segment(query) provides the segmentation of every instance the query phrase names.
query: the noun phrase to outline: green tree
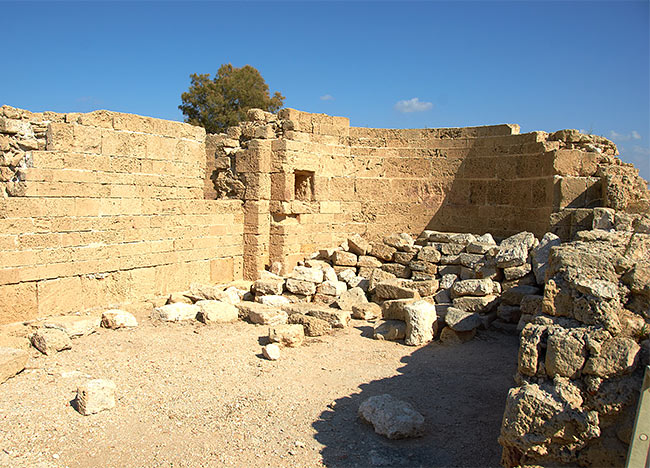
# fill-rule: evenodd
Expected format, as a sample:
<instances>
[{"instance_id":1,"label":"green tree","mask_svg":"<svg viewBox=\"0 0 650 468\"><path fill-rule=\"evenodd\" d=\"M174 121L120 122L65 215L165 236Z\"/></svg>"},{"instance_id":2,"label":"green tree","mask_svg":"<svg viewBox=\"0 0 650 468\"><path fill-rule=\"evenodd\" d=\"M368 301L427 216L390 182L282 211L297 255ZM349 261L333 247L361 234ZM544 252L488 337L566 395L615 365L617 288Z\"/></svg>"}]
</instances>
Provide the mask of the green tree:
<instances>
[{"instance_id":1,"label":"green tree","mask_svg":"<svg viewBox=\"0 0 650 468\"><path fill-rule=\"evenodd\" d=\"M218 133L245 120L248 109L253 108L259 108L269 112L275 112L281 108L285 97L276 91L272 97L269 94L269 87L257 69L249 65L237 69L230 64L225 64L220 66L214 79L210 79L210 74L190 74L191 83L188 91L181 94L182 103L179 108L185 116L185 122L204 127L208 133Z\"/></svg>"}]
</instances>

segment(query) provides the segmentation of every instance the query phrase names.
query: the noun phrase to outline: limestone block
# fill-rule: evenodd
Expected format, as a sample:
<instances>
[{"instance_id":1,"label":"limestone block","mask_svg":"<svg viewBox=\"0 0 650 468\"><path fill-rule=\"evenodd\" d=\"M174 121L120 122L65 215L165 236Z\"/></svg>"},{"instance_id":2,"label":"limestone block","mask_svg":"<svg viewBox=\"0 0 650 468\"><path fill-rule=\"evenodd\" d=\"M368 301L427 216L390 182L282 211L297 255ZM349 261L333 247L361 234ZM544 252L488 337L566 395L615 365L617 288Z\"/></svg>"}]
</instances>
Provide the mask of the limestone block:
<instances>
[{"instance_id":1,"label":"limestone block","mask_svg":"<svg viewBox=\"0 0 650 468\"><path fill-rule=\"evenodd\" d=\"M471 269L475 269L478 265L484 261L484 255L465 253L460 253L458 257L459 263L463 266Z\"/></svg>"},{"instance_id":2,"label":"limestone block","mask_svg":"<svg viewBox=\"0 0 650 468\"><path fill-rule=\"evenodd\" d=\"M354 305L363 304L368 302L365 292L359 287L354 287L341 294L337 301L337 304L341 310L350 311Z\"/></svg>"},{"instance_id":3,"label":"limestone block","mask_svg":"<svg viewBox=\"0 0 650 468\"><path fill-rule=\"evenodd\" d=\"M296 266L290 274L289 277L290 278L303 281L307 281L315 283L322 283L324 279L324 273L322 269L316 268L311 268L303 266Z\"/></svg>"},{"instance_id":4,"label":"limestone block","mask_svg":"<svg viewBox=\"0 0 650 468\"><path fill-rule=\"evenodd\" d=\"M542 326L531 323L523 327L521 332L520 345L518 353L518 372L523 375L532 376L536 375L538 368L538 363L540 352L540 343L547 330L547 326Z\"/></svg>"},{"instance_id":5,"label":"limestone block","mask_svg":"<svg viewBox=\"0 0 650 468\"><path fill-rule=\"evenodd\" d=\"M23 370L28 362L29 356L28 352L24 350L6 347L0 347L0 383L4 382L8 379L14 376Z\"/></svg>"},{"instance_id":6,"label":"limestone block","mask_svg":"<svg viewBox=\"0 0 650 468\"><path fill-rule=\"evenodd\" d=\"M259 279L254 282L251 288L252 292L257 295L278 295L282 294L284 288L285 280L282 278L278 278L276 279Z\"/></svg>"},{"instance_id":7,"label":"limestone block","mask_svg":"<svg viewBox=\"0 0 650 468\"><path fill-rule=\"evenodd\" d=\"M382 263L380 260L375 257L367 255L359 256L357 266L361 268L372 268L372 269L381 267Z\"/></svg>"},{"instance_id":8,"label":"limestone block","mask_svg":"<svg viewBox=\"0 0 650 468\"><path fill-rule=\"evenodd\" d=\"M342 281L325 281L317 287L317 293L322 294L333 296L339 296L344 293L347 289L347 284Z\"/></svg>"},{"instance_id":9,"label":"limestone block","mask_svg":"<svg viewBox=\"0 0 650 468\"><path fill-rule=\"evenodd\" d=\"M475 337L476 333L476 328L469 331L461 331L463 332L456 331L449 327L444 327L441 332L440 337L440 342L446 345L455 345L464 343L469 341Z\"/></svg>"},{"instance_id":10,"label":"limestone block","mask_svg":"<svg viewBox=\"0 0 650 468\"><path fill-rule=\"evenodd\" d=\"M178 321L191 320L195 319L200 310L199 306L182 303L172 303L174 304L169 304L156 308L153 315L154 318L164 321Z\"/></svg>"},{"instance_id":11,"label":"limestone block","mask_svg":"<svg viewBox=\"0 0 650 468\"><path fill-rule=\"evenodd\" d=\"M512 280L521 278L529 274L532 270L532 266L529 262L519 266L509 267L503 269L504 276L506 280Z\"/></svg>"},{"instance_id":12,"label":"limestone block","mask_svg":"<svg viewBox=\"0 0 650 468\"><path fill-rule=\"evenodd\" d=\"M312 282L307 281L303 281L290 278L286 280L286 289L291 292L297 294L308 296L316 293L316 284Z\"/></svg>"},{"instance_id":13,"label":"limestone block","mask_svg":"<svg viewBox=\"0 0 650 468\"><path fill-rule=\"evenodd\" d=\"M474 330L483 324L480 317L477 313L470 313L453 307L449 307L445 316L445 322L451 329L457 332L465 332Z\"/></svg>"},{"instance_id":14,"label":"limestone block","mask_svg":"<svg viewBox=\"0 0 650 468\"><path fill-rule=\"evenodd\" d=\"M592 229L598 229L603 230L610 231L615 229L615 210L611 208L596 207L594 210Z\"/></svg>"},{"instance_id":15,"label":"limestone block","mask_svg":"<svg viewBox=\"0 0 650 468\"><path fill-rule=\"evenodd\" d=\"M499 300L497 295L488 295L486 296L477 297L469 296L459 297L452 300L453 306L467 312L477 312L483 314L487 313L495 309Z\"/></svg>"},{"instance_id":16,"label":"limestone block","mask_svg":"<svg viewBox=\"0 0 650 468\"><path fill-rule=\"evenodd\" d=\"M48 318L43 325L47 328L55 328L64 331L72 338L88 335L95 332L100 327L101 321L101 317L80 316L63 316Z\"/></svg>"},{"instance_id":17,"label":"limestone block","mask_svg":"<svg viewBox=\"0 0 650 468\"><path fill-rule=\"evenodd\" d=\"M95 414L102 411L111 409L115 407L115 393L116 387L115 383L110 380L100 379L93 379L80 384L77 390L76 402L77 410L83 415L88 415Z\"/></svg>"},{"instance_id":18,"label":"limestone block","mask_svg":"<svg viewBox=\"0 0 650 468\"><path fill-rule=\"evenodd\" d=\"M399 282L395 280L391 280L378 283L375 288L374 292L377 297L384 299L400 299L419 298L419 293L414 289L406 288Z\"/></svg>"},{"instance_id":19,"label":"limestone block","mask_svg":"<svg viewBox=\"0 0 650 468\"><path fill-rule=\"evenodd\" d=\"M541 312L541 307L543 296L539 295L527 295L522 297L520 305L521 313L524 314L534 316Z\"/></svg>"},{"instance_id":20,"label":"limestone block","mask_svg":"<svg viewBox=\"0 0 650 468\"><path fill-rule=\"evenodd\" d=\"M302 325L306 336L312 337L325 335L331 332L332 326L328 321L317 317L305 315L300 313L294 313L289 315L288 322L292 324L298 324Z\"/></svg>"},{"instance_id":21,"label":"limestone block","mask_svg":"<svg viewBox=\"0 0 650 468\"><path fill-rule=\"evenodd\" d=\"M373 337L378 340L395 341L400 340L405 338L406 328L406 322L399 320L386 320L376 325L373 332Z\"/></svg>"},{"instance_id":22,"label":"limestone block","mask_svg":"<svg viewBox=\"0 0 650 468\"><path fill-rule=\"evenodd\" d=\"M135 327L138 325L136 318L129 312L117 309L106 310L102 315L101 322L101 326L105 328L114 329L122 328Z\"/></svg>"},{"instance_id":23,"label":"limestone block","mask_svg":"<svg viewBox=\"0 0 650 468\"><path fill-rule=\"evenodd\" d=\"M349 310L342 310L331 308L324 308L310 310L309 315L316 318L327 321L333 328L344 328L348 326L351 316Z\"/></svg>"},{"instance_id":24,"label":"limestone block","mask_svg":"<svg viewBox=\"0 0 650 468\"><path fill-rule=\"evenodd\" d=\"M334 265L341 266L348 266L355 267L358 261L358 257L354 253L342 251L335 251L331 258Z\"/></svg>"},{"instance_id":25,"label":"limestone block","mask_svg":"<svg viewBox=\"0 0 650 468\"><path fill-rule=\"evenodd\" d=\"M546 373L551 377L558 375L563 377L574 378L581 369L585 362L586 354L585 344L581 340L569 333L556 331L547 338L547 349L545 361L545 365Z\"/></svg>"},{"instance_id":26,"label":"limestone block","mask_svg":"<svg viewBox=\"0 0 650 468\"><path fill-rule=\"evenodd\" d=\"M435 275L437 272L437 266L435 263L419 260L413 260L407 264L412 272L422 272L431 275Z\"/></svg>"},{"instance_id":27,"label":"limestone block","mask_svg":"<svg viewBox=\"0 0 650 468\"><path fill-rule=\"evenodd\" d=\"M408 288L414 289L418 292L421 297L426 297L433 296L439 288L439 284L438 280L434 279L420 280L421 279L416 279L414 275L413 281L407 280L402 280L402 285Z\"/></svg>"},{"instance_id":28,"label":"limestone block","mask_svg":"<svg viewBox=\"0 0 650 468\"><path fill-rule=\"evenodd\" d=\"M404 265L407 265L414 259L417 254L417 252L403 252L397 251L393 256L393 260L396 264L397 263Z\"/></svg>"},{"instance_id":29,"label":"limestone block","mask_svg":"<svg viewBox=\"0 0 650 468\"><path fill-rule=\"evenodd\" d=\"M519 306L513 306L505 304L500 304L497 310L496 314L499 319L506 323L518 323L521 316L521 310Z\"/></svg>"},{"instance_id":30,"label":"limestone block","mask_svg":"<svg viewBox=\"0 0 650 468\"><path fill-rule=\"evenodd\" d=\"M477 242L472 242L466 246L467 253L484 255L490 253L496 254L498 250L495 244L491 243Z\"/></svg>"},{"instance_id":31,"label":"limestone block","mask_svg":"<svg viewBox=\"0 0 650 468\"><path fill-rule=\"evenodd\" d=\"M540 291L538 287L527 285L517 285L519 286L512 287L506 290L504 290L501 296L501 300L505 303L509 305L514 305L519 306L525 296L530 295L537 295Z\"/></svg>"},{"instance_id":32,"label":"limestone block","mask_svg":"<svg viewBox=\"0 0 650 468\"><path fill-rule=\"evenodd\" d=\"M382 311L381 307L377 304L373 303L366 303L364 304L359 304L353 305L352 310L352 318L363 320L373 321L377 319L382 317Z\"/></svg>"},{"instance_id":33,"label":"limestone block","mask_svg":"<svg viewBox=\"0 0 650 468\"><path fill-rule=\"evenodd\" d=\"M561 239L556 235L552 233L546 233L542 238L538 246L532 250L532 265L537 284L544 285L546 270L551 248L555 246L559 246L561 243Z\"/></svg>"},{"instance_id":34,"label":"limestone block","mask_svg":"<svg viewBox=\"0 0 650 468\"><path fill-rule=\"evenodd\" d=\"M257 303L242 302L238 306L240 318L243 314L251 323L263 325L275 325L287 323L288 316L286 312L280 309Z\"/></svg>"},{"instance_id":35,"label":"limestone block","mask_svg":"<svg viewBox=\"0 0 650 468\"><path fill-rule=\"evenodd\" d=\"M281 352L279 347L276 343L271 343L264 346L262 352L264 357L269 360L274 361L278 360L281 356Z\"/></svg>"},{"instance_id":36,"label":"limestone block","mask_svg":"<svg viewBox=\"0 0 650 468\"><path fill-rule=\"evenodd\" d=\"M291 347L296 347L301 345L304 341L305 335L303 326L300 324L285 324L281 325L277 325L269 328L269 340L272 342L279 343L284 346Z\"/></svg>"},{"instance_id":37,"label":"limestone block","mask_svg":"<svg viewBox=\"0 0 650 468\"><path fill-rule=\"evenodd\" d=\"M529 232L521 232L506 239L501 242L496 258L497 266L501 268L504 268L522 265L527 262L529 252L537 243L533 234Z\"/></svg>"},{"instance_id":38,"label":"limestone block","mask_svg":"<svg viewBox=\"0 0 650 468\"><path fill-rule=\"evenodd\" d=\"M440 261L441 255L440 251L434 247L430 246L424 246L418 251L417 255L417 259L426 262L433 263L437 263Z\"/></svg>"},{"instance_id":39,"label":"limestone block","mask_svg":"<svg viewBox=\"0 0 650 468\"><path fill-rule=\"evenodd\" d=\"M632 372L637 367L640 347L635 341L630 338L624 337L615 337L605 341L602 345L599 355L590 357L585 364L583 372L605 378Z\"/></svg>"},{"instance_id":40,"label":"limestone block","mask_svg":"<svg viewBox=\"0 0 650 468\"><path fill-rule=\"evenodd\" d=\"M500 293L500 284L489 279L469 279L467 280L457 281L451 286L452 297L471 296L485 296Z\"/></svg>"},{"instance_id":41,"label":"limestone block","mask_svg":"<svg viewBox=\"0 0 650 468\"><path fill-rule=\"evenodd\" d=\"M383 243L372 243L372 248L369 254L375 257L382 261L386 262L390 262L393 260L393 256L397 251L397 249L389 246Z\"/></svg>"},{"instance_id":42,"label":"limestone block","mask_svg":"<svg viewBox=\"0 0 650 468\"><path fill-rule=\"evenodd\" d=\"M433 247L440 251L441 254L445 256L456 256L465 251L467 247L463 244L449 243L433 243Z\"/></svg>"},{"instance_id":43,"label":"limestone block","mask_svg":"<svg viewBox=\"0 0 650 468\"><path fill-rule=\"evenodd\" d=\"M363 401L359 407L358 414L361 420L373 426L376 433L383 435L390 439L401 439L421 436L424 429L424 417L413 408L409 403L395 399L390 395L384 394L371 397Z\"/></svg>"},{"instance_id":44,"label":"limestone block","mask_svg":"<svg viewBox=\"0 0 650 468\"><path fill-rule=\"evenodd\" d=\"M229 303L215 300L205 300L201 301L198 301L195 305L199 307L200 309L196 317L196 319L204 323L214 322L219 323L226 323L238 320L239 309L235 306Z\"/></svg>"},{"instance_id":45,"label":"limestone block","mask_svg":"<svg viewBox=\"0 0 650 468\"><path fill-rule=\"evenodd\" d=\"M267 306L274 307L278 308L284 305L291 303L290 299L284 296L280 295L269 295L265 296L256 296L255 301L259 303Z\"/></svg>"},{"instance_id":46,"label":"limestone block","mask_svg":"<svg viewBox=\"0 0 650 468\"><path fill-rule=\"evenodd\" d=\"M372 248L370 243L357 234L356 234L348 238L348 245L350 252L360 256L364 256L368 254Z\"/></svg>"},{"instance_id":47,"label":"limestone block","mask_svg":"<svg viewBox=\"0 0 650 468\"><path fill-rule=\"evenodd\" d=\"M434 299L437 304L447 304L452 302L451 294L451 290L449 289L441 289L434 295Z\"/></svg>"},{"instance_id":48,"label":"limestone block","mask_svg":"<svg viewBox=\"0 0 650 468\"><path fill-rule=\"evenodd\" d=\"M405 334L405 345L417 346L425 344L433 339L433 325L437 318L436 309L435 305L423 300L407 303L404 308L405 312L406 325Z\"/></svg>"},{"instance_id":49,"label":"limestone block","mask_svg":"<svg viewBox=\"0 0 650 468\"><path fill-rule=\"evenodd\" d=\"M31 337L31 342L33 346L44 354L50 355L63 350L71 349L72 345L71 340L67 333L62 330L53 328L43 328L36 331Z\"/></svg>"},{"instance_id":50,"label":"limestone block","mask_svg":"<svg viewBox=\"0 0 650 468\"><path fill-rule=\"evenodd\" d=\"M410 278L411 274L411 270L408 266L395 263L384 263L381 268L382 270L392 274L399 278Z\"/></svg>"}]
</instances>

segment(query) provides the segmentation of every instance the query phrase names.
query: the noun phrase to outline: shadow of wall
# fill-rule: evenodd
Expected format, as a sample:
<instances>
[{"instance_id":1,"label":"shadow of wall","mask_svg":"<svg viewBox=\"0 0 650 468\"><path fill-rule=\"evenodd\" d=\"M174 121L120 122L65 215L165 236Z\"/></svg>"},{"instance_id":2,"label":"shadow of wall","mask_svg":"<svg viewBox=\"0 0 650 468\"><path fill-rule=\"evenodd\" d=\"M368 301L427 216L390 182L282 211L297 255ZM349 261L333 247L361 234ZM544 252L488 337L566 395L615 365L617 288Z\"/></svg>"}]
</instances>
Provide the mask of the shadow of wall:
<instances>
[{"instance_id":1,"label":"shadow of wall","mask_svg":"<svg viewBox=\"0 0 650 468\"><path fill-rule=\"evenodd\" d=\"M330 467L368 466L405 467L477 467L500 466L501 448L497 442L507 394L516 370L517 337L487 332L467 343L453 346L432 343L416 350L402 361L403 365L395 376L366 383L356 393L342 396L320 414L313 426L316 431L315 439L325 446L321 452L324 465ZM394 398L408 402L425 417L424 437L414 439L390 440L374 432L372 427L361 422L357 416L358 406L367 398L386 393L391 394Z\"/></svg>"}]
</instances>

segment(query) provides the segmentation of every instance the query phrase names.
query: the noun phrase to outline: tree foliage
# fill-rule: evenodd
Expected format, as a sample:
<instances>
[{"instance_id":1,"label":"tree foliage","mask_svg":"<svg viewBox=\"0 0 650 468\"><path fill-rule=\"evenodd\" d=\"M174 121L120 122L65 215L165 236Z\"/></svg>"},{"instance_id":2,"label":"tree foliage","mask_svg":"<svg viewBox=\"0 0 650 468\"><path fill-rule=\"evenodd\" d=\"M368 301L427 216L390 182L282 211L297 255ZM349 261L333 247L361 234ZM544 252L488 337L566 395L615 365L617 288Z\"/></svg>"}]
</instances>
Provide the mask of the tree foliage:
<instances>
[{"instance_id":1,"label":"tree foliage","mask_svg":"<svg viewBox=\"0 0 650 468\"><path fill-rule=\"evenodd\" d=\"M249 108L258 108L271 112L275 112L281 108L285 97L276 91L272 97L269 94L269 87L257 69L249 65L237 69L230 64L222 64L215 77L211 79L210 74L190 74L191 83L188 91L181 94L182 103L179 108L185 116L185 122L204 127L208 133L218 133L230 126L235 126L244 119Z\"/></svg>"}]
</instances>

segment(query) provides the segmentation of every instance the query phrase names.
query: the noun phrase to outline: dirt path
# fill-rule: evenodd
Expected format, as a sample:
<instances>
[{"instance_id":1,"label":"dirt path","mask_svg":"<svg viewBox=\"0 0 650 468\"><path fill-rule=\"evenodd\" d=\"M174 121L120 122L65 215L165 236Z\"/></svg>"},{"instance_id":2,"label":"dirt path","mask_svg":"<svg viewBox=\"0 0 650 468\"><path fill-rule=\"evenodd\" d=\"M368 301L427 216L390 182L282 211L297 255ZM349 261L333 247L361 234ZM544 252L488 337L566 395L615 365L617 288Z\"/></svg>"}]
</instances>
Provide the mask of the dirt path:
<instances>
[{"instance_id":1,"label":"dirt path","mask_svg":"<svg viewBox=\"0 0 650 468\"><path fill-rule=\"evenodd\" d=\"M35 351L28 370L0 385L0 466L61 467L192 467L205 466L270 467L365 466L498 466L501 453L497 440L505 399L516 365L517 337L482 331L473 341L459 346L445 346L435 343L419 348L369 339L370 325L356 320L349 329L309 341L298 349L284 349L282 359L273 363L262 358L260 353L267 328L243 323L208 326L200 324L162 324L143 319L140 327L132 330L104 330L73 341L74 349L46 357ZM426 436L415 440L390 441L379 436L355 417L358 405L366 397L386 392L412 403L426 418ZM86 376L112 379L118 387L118 401L115 409L84 418L71 407L77 384Z\"/></svg>"}]
</instances>

